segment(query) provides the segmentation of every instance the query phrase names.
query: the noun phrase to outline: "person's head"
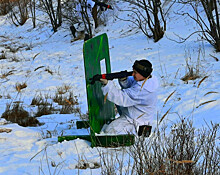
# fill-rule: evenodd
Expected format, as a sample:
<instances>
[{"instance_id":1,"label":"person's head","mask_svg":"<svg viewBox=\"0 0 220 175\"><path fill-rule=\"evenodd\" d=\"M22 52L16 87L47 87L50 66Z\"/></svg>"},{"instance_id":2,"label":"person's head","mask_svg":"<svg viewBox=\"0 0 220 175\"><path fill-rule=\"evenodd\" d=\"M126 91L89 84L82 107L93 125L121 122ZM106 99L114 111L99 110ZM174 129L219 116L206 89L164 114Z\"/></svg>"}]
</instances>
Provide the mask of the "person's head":
<instances>
[{"instance_id":1,"label":"person's head","mask_svg":"<svg viewBox=\"0 0 220 175\"><path fill-rule=\"evenodd\" d=\"M151 76L151 72L153 71L152 64L147 60L136 60L133 66L132 65L133 69L133 73L132 75L136 81L141 81Z\"/></svg>"}]
</instances>

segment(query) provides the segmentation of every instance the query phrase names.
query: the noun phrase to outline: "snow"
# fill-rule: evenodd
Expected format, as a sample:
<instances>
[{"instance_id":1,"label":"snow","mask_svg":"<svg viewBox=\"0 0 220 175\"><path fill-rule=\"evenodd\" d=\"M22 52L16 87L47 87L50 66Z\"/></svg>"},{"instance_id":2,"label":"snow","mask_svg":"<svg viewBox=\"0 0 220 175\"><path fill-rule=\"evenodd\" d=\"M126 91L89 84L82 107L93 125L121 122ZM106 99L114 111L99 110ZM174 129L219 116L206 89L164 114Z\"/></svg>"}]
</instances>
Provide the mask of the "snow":
<instances>
[{"instance_id":1,"label":"snow","mask_svg":"<svg viewBox=\"0 0 220 175\"><path fill-rule=\"evenodd\" d=\"M139 30L131 30L130 23L114 18L116 14L123 18L127 17L126 14L117 10L125 8L127 3L120 2L114 12L109 12L107 25L98 27L95 34L96 36L103 33L107 33L109 41L109 47L112 71L131 70L133 63L136 59L141 59L146 58L152 62L154 70L154 74L158 77L161 87L158 93L158 115L159 119L171 108L170 112L163 121L171 126L180 116L189 117L193 117L194 126L198 128L203 126L210 122L219 123L220 119L220 96L219 92L220 86L220 74L219 63L212 56L219 58L219 55L210 44L194 35L185 42L180 44L169 39L179 40L177 36L186 37L198 28L193 21L184 16L173 15L172 11L168 14L167 25L167 30L164 37L159 42L155 43L150 39L148 39ZM53 34L50 25L38 21L36 29L32 29L32 24L30 18L23 26L15 27L7 16L0 16L0 53L5 52L7 59L0 59L0 75L12 73L5 78L1 78L0 83L1 87L0 92L0 114L4 113L7 103L12 103L16 101L21 101L26 110L32 113L37 109L30 106L32 99L38 95L47 96L45 95L53 96L59 87L66 85L71 87L71 92L76 95L79 101L79 107L82 114L86 114L87 108L83 58L83 42L82 40L71 43L71 34L67 26L61 27L57 32ZM100 164L100 159L99 155L102 151L106 153L117 150L119 153L121 148L110 149L104 148L90 148L90 142L79 139L58 143L57 137L63 134L88 134L88 129L76 129L75 122L81 118L78 112L73 114L57 114L45 115L39 118L40 122L44 122L44 125L37 127L22 127L17 124L9 123L0 117L0 128L13 129L8 133L4 132L0 134L0 174L16 175L33 174L97 174L101 174L101 168L94 168L96 164ZM186 60L190 66L199 66L200 78L185 83L181 79L187 72ZM15 90L16 83L26 83L28 86L19 93ZM84 169L75 168L84 162L88 163L90 168ZM17 52L10 52L10 48L15 49L21 47ZM208 77L199 85L199 82L206 76ZM215 101L202 105L201 104L215 99ZM173 91L174 93L166 102L166 100ZM158 122L155 116L154 125ZM38 16L44 19L45 16ZM198 56L200 61L198 65ZM177 9L173 7L172 10Z\"/></svg>"}]
</instances>

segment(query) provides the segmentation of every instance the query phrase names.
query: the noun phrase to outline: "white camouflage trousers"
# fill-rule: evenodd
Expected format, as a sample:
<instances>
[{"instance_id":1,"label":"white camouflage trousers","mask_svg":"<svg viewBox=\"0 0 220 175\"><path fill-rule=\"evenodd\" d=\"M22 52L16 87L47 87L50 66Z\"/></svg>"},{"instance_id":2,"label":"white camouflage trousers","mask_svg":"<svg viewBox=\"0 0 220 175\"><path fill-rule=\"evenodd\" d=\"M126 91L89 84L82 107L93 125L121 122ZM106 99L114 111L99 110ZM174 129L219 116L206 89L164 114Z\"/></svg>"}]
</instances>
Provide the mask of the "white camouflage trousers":
<instances>
[{"instance_id":1,"label":"white camouflage trousers","mask_svg":"<svg viewBox=\"0 0 220 175\"><path fill-rule=\"evenodd\" d=\"M104 125L102 129L102 133L103 132L107 134L132 134L137 135L137 131L136 127L137 129L135 122L132 122L132 120L128 120L125 116L120 116L120 117L114 120L108 125Z\"/></svg>"}]
</instances>

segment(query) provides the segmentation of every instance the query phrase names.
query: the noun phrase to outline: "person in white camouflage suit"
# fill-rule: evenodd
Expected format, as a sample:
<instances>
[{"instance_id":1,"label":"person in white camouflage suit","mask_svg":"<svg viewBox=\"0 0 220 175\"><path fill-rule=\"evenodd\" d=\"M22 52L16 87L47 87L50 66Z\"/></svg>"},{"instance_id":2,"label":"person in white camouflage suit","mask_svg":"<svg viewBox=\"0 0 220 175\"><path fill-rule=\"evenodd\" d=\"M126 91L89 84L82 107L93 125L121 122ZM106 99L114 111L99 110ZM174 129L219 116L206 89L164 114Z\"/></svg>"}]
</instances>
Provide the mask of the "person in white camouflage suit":
<instances>
[{"instance_id":1,"label":"person in white camouflage suit","mask_svg":"<svg viewBox=\"0 0 220 175\"><path fill-rule=\"evenodd\" d=\"M143 59L144 60L138 60L134 62L132 76L123 79L119 79L119 83L121 87L121 89L116 88L112 81L104 79L100 79L101 83L103 84L102 89L104 95L108 94L107 95L107 99L117 105L118 110L120 117L114 120L108 125L104 125L102 132L112 134L134 134L139 136L143 135L148 136L145 130L151 131L151 127L153 119L156 114L157 94L157 90L159 86L156 76L152 75L153 68L151 63L147 60Z\"/></svg>"},{"instance_id":2,"label":"person in white camouflage suit","mask_svg":"<svg viewBox=\"0 0 220 175\"><path fill-rule=\"evenodd\" d=\"M95 28L95 23L94 19L92 15L92 11L95 6L98 5L101 9L102 10L112 9L112 7L111 6L101 2L95 1L97 2L95 2L91 0L79 0L79 2L76 6L76 12L78 19L78 23L75 24L71 26L70 25L70 29L74 38L72 41L74 41L80 39L81 39L82 35L84 35L84 41L88 40L90 37L89 33L94 34Z\"/></svg>"}]
</instances>

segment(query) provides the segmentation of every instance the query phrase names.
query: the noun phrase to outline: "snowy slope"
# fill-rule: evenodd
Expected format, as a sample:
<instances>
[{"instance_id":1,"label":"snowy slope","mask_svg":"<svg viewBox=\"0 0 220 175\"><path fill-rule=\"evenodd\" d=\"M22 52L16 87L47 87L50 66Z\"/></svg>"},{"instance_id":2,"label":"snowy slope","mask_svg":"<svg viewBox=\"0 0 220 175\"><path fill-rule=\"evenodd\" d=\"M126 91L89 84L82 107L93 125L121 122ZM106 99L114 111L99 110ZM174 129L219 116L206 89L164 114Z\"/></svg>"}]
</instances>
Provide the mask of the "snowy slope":
<instances>
[{"instance_id":1,"label":"snowy slope","mask_svg":"<svg viewBox=\"0 0 220 175\"><path fill-rule=\"evenodd\" d=\"M173 11L180 9L178 6L173 7L167 18L167 30L164 37L159 42L155 43L137 30L131 30L130 24L115 17L117 14L121 18L127 18L126 14L117 10L126 8L127 4L120 2L114 12L109 12L107 26L99 26L96 30L95 36L106 32L109 39L109 44L112 72L123 70L131 70L133 62L137 59L141 59L146 58L152 62L154 70L154 74L158 77L161 86L158 93L158 120L170 109L168 114L163 121L171 126L180 116L188 118L192 117L196 127L201 127L212 121L219 124L220 118L220 96L219 92L220 86L220 74L219 63L212 56L219 58L219 53L216 53L213 47L205 41L200 40L199 35L194 35L185 42L180 44L171 40L172 39L178 40L177 34L184 38L194 31L197 27L192 21L184 16L174 15ZM39 23L37 29L33 29L30 18L23 26L15 27L6 16L0 16L0 52L5 53L8 59L1 59L0 62L1 77L0 82L0 114L4 113L7 103L12 103L16 101L22 101L23 106L31 113L35 112L36 108L30 106L32 99L38 95L44 96L49 95L53 96L57 92L57 87L61 87L67 85L71 87L70 91L77 96L82 114L86 114L87 110L83 57L82 49L83 47L83 41L78 41L71 43L71 34L67 26L60 28L57 33L53 34L49 25ZM91 148L89 142L79 139L67 142L57 143L57 136L63 134L83 134L89 132L85 129L77 130L75 125L75 121L80 119L79 113L74 114L59 114L45 115L38 119L46 124L38 127L22 127L16 124L8 123L3 119L0 119L0 128L7 128L13 130L8 133L0 133L0 174L18 175L31 174L95 174L97 175L101 173L101 169L96 167L100 161L99 152L111 152L111 149L99 148ZM180 80L187 73L187 60L189 65L194 67L198 66L200 73L200 78L186 82ZM77 164L87 162L91 168L80 170L75 168ZM16 83L24 83L28 86L19 93L15 89ZM11 52L9 48L14 49L20 48L17 52ZM11 73L5 79L1 75ZM155 115L154 126L157 124L157 118ZM121 148L117 148L118 152L120 153ZM212 100L213 102L202 104ZM202 82L200 81L207 76ZM169 95L174 92L172 96Z\"/></svg>"}]
</instances>

